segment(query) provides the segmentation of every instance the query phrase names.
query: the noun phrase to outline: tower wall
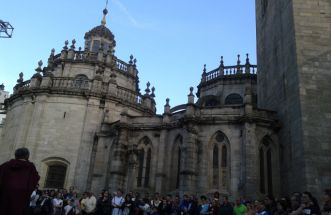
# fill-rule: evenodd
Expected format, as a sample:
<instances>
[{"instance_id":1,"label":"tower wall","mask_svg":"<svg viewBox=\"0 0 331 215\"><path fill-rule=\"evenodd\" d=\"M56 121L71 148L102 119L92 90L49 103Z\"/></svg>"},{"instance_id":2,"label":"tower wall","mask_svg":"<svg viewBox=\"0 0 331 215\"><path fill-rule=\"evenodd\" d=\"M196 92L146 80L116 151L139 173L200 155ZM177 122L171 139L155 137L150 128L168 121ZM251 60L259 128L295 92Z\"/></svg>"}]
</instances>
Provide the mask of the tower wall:
<instances>
[{"instance_id":1,"label":"tower wall","mask_svg":"<svg viewBox=\"0 0 331 215\"><path fill-rule=\"evenodd\" d=\"M327 0L312 1L308 0L282 0L276 1L256 0L257 47L257 53L259 70L258 81L258 107L274 110L278 112L282 125L279 136L279 140L282 145L283 160L281 164L283 193L308 190L318 193L324 188L331 186L331 172L330 163L331 137L330 128L331 120L330 116L331 108L330 92L331 88L330 82L331 76L330 70L331 66L331 15L331 2Z\"/></svg>"}]
</instances>

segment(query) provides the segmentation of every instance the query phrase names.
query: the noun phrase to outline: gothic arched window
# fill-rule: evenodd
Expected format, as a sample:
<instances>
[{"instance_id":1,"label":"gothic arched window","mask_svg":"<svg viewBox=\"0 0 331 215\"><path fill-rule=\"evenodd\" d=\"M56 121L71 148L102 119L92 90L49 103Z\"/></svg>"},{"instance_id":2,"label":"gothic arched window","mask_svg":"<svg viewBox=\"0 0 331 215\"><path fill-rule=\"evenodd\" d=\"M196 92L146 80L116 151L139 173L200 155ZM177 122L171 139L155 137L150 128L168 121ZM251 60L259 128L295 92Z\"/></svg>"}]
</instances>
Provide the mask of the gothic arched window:
<instances>
[{"instance_id":1,"label":"gothic arched window","mask_svg":"<svg viewBox=\"0 0 331 215\"><path fill-rule=\"evenodd\" d=\"M144 149L141 149L139 152L139 164L138 171L137 186L140 187L141 187L142 183L143 172L144 158Z\"/></svg>"},{"instance_id":2,"label":"gothic arched window","mask_svg":"<svg viewBox=\"0 0 331 215\"><path fill-rule=\"evenodd\" d=\"M146 165L145 178L144 183L144 187L148 187L149 183L150 168L151 158L151 150L149 147L147 154Z\"/></svg>"},{"instance_id":3,"label":"gothic arched window","mask_svg":"<svg viewBox=\"0 0 331 215\"><path fill-rule=\"evenodd\" d=\"M219 185L219 150L217 144L215 144L213 151L213 184L214 188L216 188L217 189Z\"/></svg>"},{"instance_id":4,"label":"gothic arched window","mask_svg":"<svg viewBox=\"0 0 331 215\"><path fill-rule=\"evenodd\" d=\"M151 142L149 138L145 137L139 142L138 146L139 150L138 159L138 172L137 183L137 187L147 187L149 186L150 176L151 160L152 156Z\"/></svg>"},{"instance_id":5,"label":"gothic arched window","mask_svg":"<svg viewBox=\"0 0 331 215\"><path fill-rule=\"evenodd\" d=\"M273 187L272 180L272 164L271 149L268 149L267 154L267 181L268 193L270 194L274 193L273 192L272 185Z\"/></svg>"},{"instance_id":6,"label":"gothic arched window","mask_svg":"<svg viewBox=\"0 0 331 215\"><path fill-rule=\"evenodd\" d=\"M260 191L263 195L265 192L265 185L264 180L265 182L264 169L264 153L263 148L260 148L259 151L259 157L260 163L259 161L260 177Z\"/></svg>"},{"instance_id":7,"label":"gothic arched window","mask_svg":"<svg viewBox=\"0 0 331 215\"><path fill-rule=\"evenodd\" d=\"M225 104L243 104L243 98L238 94L233 93L233 94L228 95L225 100Z\"/></svg>"},{"instance_id":8,"label":"gothic arched window","mask_svg":"<svg viewBox=\"0 0 331 215\"><path fill-rule=\"evenodd\" d=\"M88 87L89 81L87 76L85 75L80 74L82 75L77 75L74 80L73 83L73 87L76 88L83 89L87 89Z\"/></svg>"},{"instance_id":9,"label":"gothic arched window","mask_svg":"<svg viewBox=\"0 0 331 215\"><path fill-rule=\"evenodd\" d=\"M222 162L221 166L223 167L227 167L227 149L225 145L223 145L222 148Z\"/></svg>"}]
</instances>

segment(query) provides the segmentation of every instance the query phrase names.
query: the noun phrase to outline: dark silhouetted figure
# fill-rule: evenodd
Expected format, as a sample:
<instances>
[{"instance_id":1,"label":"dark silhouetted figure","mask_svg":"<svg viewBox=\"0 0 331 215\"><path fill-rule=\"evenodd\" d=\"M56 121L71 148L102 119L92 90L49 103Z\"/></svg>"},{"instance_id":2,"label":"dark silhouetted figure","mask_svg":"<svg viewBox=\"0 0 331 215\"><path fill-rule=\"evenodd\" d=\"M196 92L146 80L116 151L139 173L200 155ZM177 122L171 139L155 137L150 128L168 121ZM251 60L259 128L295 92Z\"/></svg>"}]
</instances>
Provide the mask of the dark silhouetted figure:
<instances>
[{"instance_id":1,"label":"dark silhouetted figure","mask_svg":"<svg viewBox=\"0 0 331 215\"><path fill-rule=\"evenodd\" d=\"M31 194L35 188L40 178L36 169L32 162L28 161L29 157L29 152L27 148L20 148L15 151L15 157L16 158L4 163L0 167L0 215L25 215L27 211L29 205L30 199Z\"/></svg>"}]
</instances>

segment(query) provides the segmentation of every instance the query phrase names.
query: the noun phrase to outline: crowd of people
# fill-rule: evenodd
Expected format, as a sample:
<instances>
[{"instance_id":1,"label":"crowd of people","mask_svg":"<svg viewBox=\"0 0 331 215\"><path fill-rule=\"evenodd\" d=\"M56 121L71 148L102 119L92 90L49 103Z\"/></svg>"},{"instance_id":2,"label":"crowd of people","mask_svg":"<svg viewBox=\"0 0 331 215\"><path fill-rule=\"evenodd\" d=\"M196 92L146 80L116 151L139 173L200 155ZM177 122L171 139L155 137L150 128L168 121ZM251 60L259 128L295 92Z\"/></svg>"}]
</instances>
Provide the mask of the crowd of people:
<instances>
[{"instance_id":1,"label":"crowd of people","mask_svg":"<svg viewBox=\"0 0 331 215\"><path fill-rule=\"evenodd\" d=\"M310 192L294 193L289 197L285 198L275 199L269 194L260 200L251 201L243 199L238 199L231 203L226 196L222 197L217 191L210 197L205 196L185 195L181 197L178 195L161 195L158 193L151 195L145 192L143 196L139 193L130 192L125 195L119 190L113 194L105 190L96 197L90 192L84 192L81 196L71 188L67 191L66 189L41 191L37 189L32 193L31 198L29 211L30 215L288 215L331 215L331 190L325 190L324 197L324 203L320 207L315 197L314 198Z\"/></svg>"},{"instance_id":2,"label":"crowd of people","mask_svg":"<svg viewBox=\"0 0 331 215\"><path fill-rule=\"evenodd\" d=\"M267 195L264 199L252 201L242 199L237 199L234 203L229 201L228 196L221 196L217 191L211 196L202 195L198 197L194 195L160 195L158 192L152 195L129 192L124 196L122 190L112 193L104 190L96 198L92 192L77 193L73 187L68 190L64 189L52 190L39 190L38 183L40 177L34 165L29 160L29 151L25 148L20 148L15 151L15 158L0 165L0 215L288 215L331 215L331 189L325 189L323 205L319 206L318 201L309 192L297 193L293 193L290 197L277 199L275 200L271 195Z\"/></svg>"}]
</instances>

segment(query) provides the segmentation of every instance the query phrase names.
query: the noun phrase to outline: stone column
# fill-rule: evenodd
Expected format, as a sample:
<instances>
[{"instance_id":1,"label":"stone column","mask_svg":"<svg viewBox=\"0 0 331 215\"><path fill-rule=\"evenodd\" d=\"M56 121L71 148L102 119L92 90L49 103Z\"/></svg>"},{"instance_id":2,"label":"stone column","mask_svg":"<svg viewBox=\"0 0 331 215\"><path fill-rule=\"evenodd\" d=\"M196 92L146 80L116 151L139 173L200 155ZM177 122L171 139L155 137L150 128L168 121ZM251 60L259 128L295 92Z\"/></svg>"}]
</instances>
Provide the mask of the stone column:
<instances>
[{"instance_id":1,"label":"stone column","mask_svg":"<svg viewBox=\"0 0 331 215\"><path fill-rule=\"evenodd\" d=\"M156 192L162 193L164 189L166 177L164 164L165 162L165 154L166 138L168 133L167 130L162 130L160 134L160 138L157 157L158 157L157 167L155 183L155 188Z\"/></svg>"},{"instance_id":2,"label":"stone column","mask_svg":"<svg viewBox=\"0 0 331 215\"><path fill-rule=\"evenodd\" d=\"M243 195L250 198L255 199L257 198L257 190L259 189L258 184L258 172L257 163L258 165L257 159L258 157L256 153L258 152L257 145L258 144L256 138L256 127L255 123L245 122L243 130L243 155L244 155L242 159L242 175Z\"/></svg>"},{"instance_id":3,"label":"stone column","mask_svg":"<svg viewBox=\"0 0 331 215\"><path fill-rule=\"evenodd\" d=\"M123 128L120 132L118 142L115 142L111 159L112 159L111 163L110 174L110 184L109 186L111 190L115 190L119 188L123 188L124 184L124 178L126 174L126 155L127 135L127 131Z\"/></svg>"},{"instance_id":4,"label":"stone column","mask_svg":"<svg viewBox=\"0 0 331 215\"><path fill-rule=\"evenodd\" d=\"M195 190L197 170L196 166L197 160L196 139L196 135L192 132L196 132L189 128L189 130L185 132L183 143L183 146L181 150L182 152L182 164L180 172L180 191L184 193L191 193Z\"/></svg>"}]
</instances>

